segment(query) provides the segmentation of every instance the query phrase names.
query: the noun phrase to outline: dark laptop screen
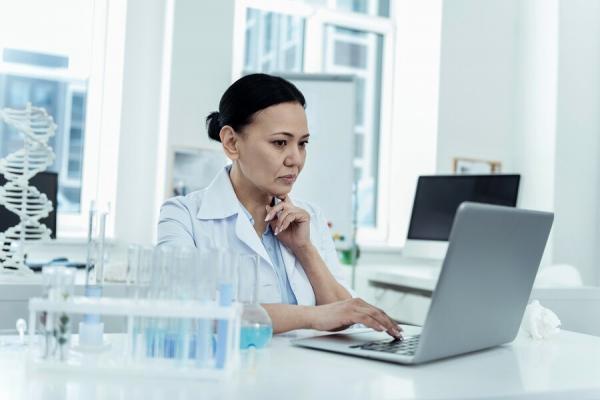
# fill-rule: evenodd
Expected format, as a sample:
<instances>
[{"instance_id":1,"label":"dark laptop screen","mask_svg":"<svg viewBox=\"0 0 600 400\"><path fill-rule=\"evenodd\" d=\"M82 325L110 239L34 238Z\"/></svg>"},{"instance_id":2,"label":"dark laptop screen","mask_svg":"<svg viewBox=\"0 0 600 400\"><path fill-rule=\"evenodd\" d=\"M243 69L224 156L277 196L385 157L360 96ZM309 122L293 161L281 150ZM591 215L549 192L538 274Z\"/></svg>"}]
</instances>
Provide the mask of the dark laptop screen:
<instances>
[{"instance_id":1,"label":"dark laptop screen","mask_svg":"<svg viewBox=\"0 0 600 400\"><path fill-rule=\"evenodd\" d=\"M53 203L53 211L45 218L40 219L40 222L44 224L52 231L51 238L56 239L57 200L58 180L57 173L45 171L37 174L29 180L29 185L37 188L42 193L46 194L47 198ZM0 232L4 232L9 228L18 224L20 220L18 216L5 208L3 205L0 205ZM3 186L6 182L6 180L2 174L0 174L0 186Z\"/></svg>"},{"instance_id":2,"label":"dark laptop screen","mask_svg":"<svg viewBox=\"0 0 600 400\"><path fill-rule=\"evenodd\" d=\"M448 240L456 211L461 203L467 201L509 206L516 206L519 184L521 175L451 175L447 176L421 176L418 180L407 239L444 241Z\"/></svg>"}]
</instances>

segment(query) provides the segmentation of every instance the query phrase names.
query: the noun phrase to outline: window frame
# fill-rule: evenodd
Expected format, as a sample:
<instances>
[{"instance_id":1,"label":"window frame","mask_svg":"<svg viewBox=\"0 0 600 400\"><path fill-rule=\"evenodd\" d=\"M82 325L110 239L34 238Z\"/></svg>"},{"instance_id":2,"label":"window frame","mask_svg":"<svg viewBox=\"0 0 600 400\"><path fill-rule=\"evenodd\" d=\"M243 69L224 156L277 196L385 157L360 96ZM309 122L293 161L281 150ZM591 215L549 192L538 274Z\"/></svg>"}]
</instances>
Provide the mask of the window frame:
<instances>
[{"instance_id":1,"label":"window frame","mask_svg":"<svg viewBox=\"0 0 600 400\"><path fill-rule=\"evenodd\" d=\"M94 0L92 49L91 66L86 97L85 134L84 139L80 209L79 213L57 213L57 239L81 239L87 236L88 217L91 201L96 201L100 204L111 204L114 210L116 192L118 143L120 131L121 99L125 37L126 3L118 0ZM108 217L106 235L110 238L114 238L114 212L111 212Z\"/></svg>"},{"instance_id":2,"label":"window frame","mask_svg":"<svg viewBox=\"0 0 600 400\"><path fill-rule=\"evenodd\" d=\"M247 9L251 8L269 12L273 12L305 18L304 57L303 73L322 73L325 27L328 25L364 31L381 35L383 39L381 81L390 83L381 86L381 108L377 166L376 219L374 227L357 227L357 243L362 246L371 247L386 247L390 242L389 232L390 188L390 176L392 156L391 142L394 76L395 33L396 29L393 19L393 4L390 4L390 17L382 17L336 10L288 0L237 0L235 5L233 71L233 80L240 77L244 67L245 49L245 21Z\"/></svg>"}]
</instances>

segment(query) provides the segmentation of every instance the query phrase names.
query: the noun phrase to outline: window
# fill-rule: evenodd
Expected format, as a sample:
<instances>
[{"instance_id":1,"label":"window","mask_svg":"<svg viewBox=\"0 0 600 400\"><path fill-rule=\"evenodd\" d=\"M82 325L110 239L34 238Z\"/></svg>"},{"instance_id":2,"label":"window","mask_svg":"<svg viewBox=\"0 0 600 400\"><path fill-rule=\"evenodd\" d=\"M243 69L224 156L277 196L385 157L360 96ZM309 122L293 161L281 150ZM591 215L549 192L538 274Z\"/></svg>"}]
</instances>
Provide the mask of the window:
<instances>
[{"instance_id":1,"label":"window","mask_svg":"<svg viewBox=\"0 0 600 400\"><path fill-rule=\"evenodd\" d=\"M58 211L62 213L79 213L81 206L81 172L83 167L82 150L85 139L85 111L92 45L93 1L62 0L52 4L40 1L9 2L0 8L2 30L0 48L0 107L22 108L28 103L45 109L58 125L56 133L49 143L55 154L55 161L47 170L57 172L59 177ZM0 157L4 157L22 145L17 133L2 126L0 130ZM52 15L44 23L35 15Z\"/></svg>"},{"instance_id":2,"label":"window","mask_svg":"<svg viewBox=\"0 0 600 400\"><path fill-rule=\"evenodd\" d=\"M374 16L389 17L390 13L390 4L389 0L296 0L296 1L332 9L339 11L349 12Z\"/></svg>"},{"instance_id":3,"label":"window","mask_svg":"<svg viewBox=\"0 0 600 400\"><path fill-rule=\"evenodd\" d=\"M360 30L350 29L334 25L325 25L325 42L323 70L326 72L352 74L356 77L357 86L356 93L355 161L358 200L357 215L357 223L363 227L374 227L376 223L376 214L377 210L374 200L377 192L378 160L379 148L378 144L381 113L380 107L381 97L381 68L383 35Z\"/></svg>"},{"instance_id":4,"label":"window","mask_svg":"<svg viewBox=\"0 0 600 400\"><path fill-rule=\"evenodd\" d=\"M381 106L386 98L389 105L391 92L382 86L382 81L391 81L391 69L385 66L385 57L391 57L393 47L392 38L393 24L389 18L390 8L389 0L312 0L276 1L238 0L238 13L243 16L244 35L237 40L243 43L236 51L243 62L239 61L233 68L237 73L248 72L294 72L351 74L355 76L357 87L354 166L358 202L357 207L357 220L360 232L370 240L383 240L386 234L384 196L380 196L380 145L382 136L389 135L390 111Z\"/></svg>"},{"instance_id":5,"label":"window","mask_svg":"<svg viewBox=\"0 0 600 400\"><path fill-rule=\"evenodd\" d=\"M269 12L248 8L247 11L245 33L246 42L244 64L244 71L267 72L277 71L296 72L302 71L304 43L304 19L300 17Z\"/></svg>"},{"instance_id":6,"label":"window","mask_svg":"<svg viewBox=\"0 0 600 400\"><path fill-rule=\"evenodd\" d=\"M58 125L54 136L48 141L55 154L54 163L47 169L58 173L59 181L58 196L56 208L58 212L57 237L85 236L86 215L90 200L98 198L98 192L104 190L98 177L102 158L98 138L119 134L110 123L113 107L120 107L120 102L112 94L115 84L120 85L120 74L105 74L105 65L118 65L119 59L113 54L123 40L125 2L106 0L22 0L0 4L0 107L22 108L28 103L45 109ZM0 159L21 147L23 142L15 131L3 124L0 127Z\"/></svg>"}]
</instances>

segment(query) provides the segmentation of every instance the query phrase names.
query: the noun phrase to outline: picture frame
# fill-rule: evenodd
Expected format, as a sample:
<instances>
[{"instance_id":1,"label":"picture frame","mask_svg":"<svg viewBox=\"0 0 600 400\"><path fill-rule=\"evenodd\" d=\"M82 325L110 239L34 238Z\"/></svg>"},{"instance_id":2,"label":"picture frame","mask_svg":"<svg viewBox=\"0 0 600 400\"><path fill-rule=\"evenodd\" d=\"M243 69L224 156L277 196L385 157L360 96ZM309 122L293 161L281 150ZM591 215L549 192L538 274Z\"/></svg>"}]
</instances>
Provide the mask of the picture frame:
<instances>
[{"instance_id":1,"label":"picture frame","mask_svg":"<svg viewBox=\"0 0 600 400\"><path fill-rule=\"evenodd\" d=\"M501 173L502 166L500 161L480 159L475 158L463 157L453 157L453 170L454 174L490 174Z\"/></svg>"}]
</instances>

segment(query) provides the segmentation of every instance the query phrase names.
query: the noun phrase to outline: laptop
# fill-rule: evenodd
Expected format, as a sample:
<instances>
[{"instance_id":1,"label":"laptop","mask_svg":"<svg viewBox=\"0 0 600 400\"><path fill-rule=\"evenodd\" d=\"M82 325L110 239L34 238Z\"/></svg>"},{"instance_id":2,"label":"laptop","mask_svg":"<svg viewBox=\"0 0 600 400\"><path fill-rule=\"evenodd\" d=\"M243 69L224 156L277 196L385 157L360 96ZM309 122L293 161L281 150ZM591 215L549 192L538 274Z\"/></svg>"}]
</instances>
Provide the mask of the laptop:
<instances>
[{"instance_id":1,"label":"laptop","mask_svg":"<svg viewBox=\"0 0 600 400\"><path fill-rule=\"evenodd\" d=\"M404 341L395 340L385 333L369 330L363 333L332 334L293 340L293 345L404 364L417 364L481 350L513 341L517 334L553 221L553 213L525 210L502 206L465 202L458 207L450 235L448 249L425 322L422 329L406 327Z\"/></svg>"}]
</instances>

